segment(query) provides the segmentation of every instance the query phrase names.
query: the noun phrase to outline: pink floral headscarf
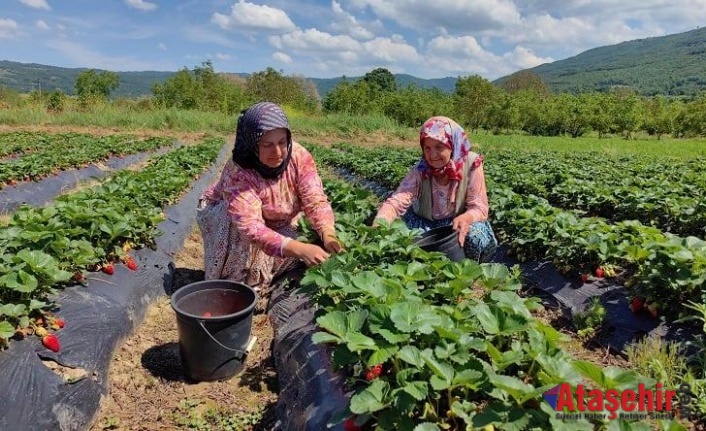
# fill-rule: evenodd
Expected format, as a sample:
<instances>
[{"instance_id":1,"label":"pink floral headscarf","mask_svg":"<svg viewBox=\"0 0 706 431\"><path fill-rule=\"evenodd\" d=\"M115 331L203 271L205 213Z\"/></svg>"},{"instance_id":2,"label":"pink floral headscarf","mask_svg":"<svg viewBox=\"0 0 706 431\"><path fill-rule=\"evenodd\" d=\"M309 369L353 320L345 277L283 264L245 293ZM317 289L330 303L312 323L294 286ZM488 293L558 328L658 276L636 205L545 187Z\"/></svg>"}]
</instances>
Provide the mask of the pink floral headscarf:
<instances>
[{"instance_id":1,"label":"pink floral headscarf","mask_svg":"<svg viewBox=\"0 0 706 431\"><path fill-rule=\"evenodd\" d=\"M448 164L441 168L434 168L428 165L423 155L417 167L421 172L422 178L428 178L431 176L441 176L445 175L450 179L454 181L460 181L463 174L463 163L471 148L471 144L464 129L454 121L447 117L441 116L436 116L430 118L425 122L420 131L420 145L422 145L423 140L428 137L440 141L448 148L452 150L451 158Z\"/></svg>"}]
</instances>

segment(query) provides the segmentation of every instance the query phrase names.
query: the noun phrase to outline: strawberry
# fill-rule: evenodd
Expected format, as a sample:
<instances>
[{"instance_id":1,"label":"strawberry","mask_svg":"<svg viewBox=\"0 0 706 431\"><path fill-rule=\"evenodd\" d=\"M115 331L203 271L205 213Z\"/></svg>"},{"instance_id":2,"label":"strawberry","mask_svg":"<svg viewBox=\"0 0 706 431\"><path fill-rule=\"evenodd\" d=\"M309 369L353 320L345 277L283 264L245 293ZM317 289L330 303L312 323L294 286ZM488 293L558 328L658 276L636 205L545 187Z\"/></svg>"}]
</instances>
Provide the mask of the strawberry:
<instances>
[{"instance_id":1,"label":"strawberry","mask_svg":"<svg viewBox=\"0 0 706 431\"><path fill-rule=\"evenodd\" d=\"M594 273L597 278L603 278L605 273L604 269L601 267L597 267Z\"/></svg>"},{"instance_id":2,"label":"strawberry","mask_svg":"<svg viewBox=\"0 0 706 431\"><path fill-rule=\"evenodd\" d=\"M639 312L643 309L644 305L644 299L638 296L631 298L631 300L629 306L630 310L634 313L638 313Z\"/></svg>"},{"instance_id":3,"label":"strawberry","mask_svg":"<svg viewBox=\"0 0 706 431\"><path fill-rule=\"evenodd\" d=\"M49 335L45 335L42 339L42 344L47 348L55 352L59 352L60 348L60 344L58 338L53 334L47 334Z\"/></svg>"},{"instance_id":4,"label":"strawberry","mask_svg":"<svg viewBox=\"0 0 706 431\"><path fill-rule=\"evenodd\" d=\"M107 264L102 268L103 272L104 272L109 275L113 275L114 273L114 266L111 264Z\"/></svg>"},{"instance_id":5,"label":"strawberry","mask_svg":"<svg viewBox=\"0 0 706 431\"><path fill-rule=\"evenodd\" d=\"M659 317L659 308L658 304L653 302L654 303L649 303L646 307L649 313L652 317L657 318Z\"/></svg>"},{"instance_id":6,"label":"strawberry","mask_svg":"<svg viewBox=\"0 0 706 431\"><path fill-rule=\"evenodd\" d=\"M344 423L344 431L359 431L360 427L355 423L356 417L354 416L350 416Z\"/></svg>"},{"instance_id":7,"label":"strawberry","mask_svg":"<svg viewBox=\"0 0 706 431\"><path fill-rule=\"evenodd\" d=\"M367 381L371 381L375 379L381 375L382 373L382 364L378 364L368 369L365 376Z\"/></svg>"},{"instance_id":8,"label":"strawberry","mask_svg":"<svg viewBox=\"0 0 706 431\"><path fill-rule=\"evenodd\" d=\"M76 271L73 276L73 280L79 283L82 283L85 279L85 278L82 272L80 271Z\"/></svg>"},{"instance_id":9,"label":"strawberry","mask_svg":"<svg viewBox=\"0 0 706 431\"><path fill-rule=\"evenodd\" d=\"M585 283L589 281L590 275L589 273L582 273L581 275L581 279L583 283Z\"/></svg>"},{"instance_id":10,"label":"strawberry","mask_svg":"<svg viewBox=\"0 0 706 431\"><path fill-rule=\"evenodd\" d=\"M65 321L63 319L59 318L57 318L54 323L58 328L63 328L65 325Z\"/></svg>"},{"instance_id":11,"label":"strawberry","mask_svg":"<svg viewBox=\"0 0 706 431\"><path fill-rule=\"evenodd\" d=\"M48 335L48 331L43 327L38 327L35 329L35 333L38 337L42 337L42 338L47 335Z\"/></svg>"},{"instance_id":12,"label":"strawberry","mask_svg":"<svg viewBox=\"0 0 706 431\"><path fill-rule=\"evenodd\" d=\"M137 263L131 258L129 258L126 263L126 265L129 269L134 271L137 270Z\"/></svg>"}]
</instances>

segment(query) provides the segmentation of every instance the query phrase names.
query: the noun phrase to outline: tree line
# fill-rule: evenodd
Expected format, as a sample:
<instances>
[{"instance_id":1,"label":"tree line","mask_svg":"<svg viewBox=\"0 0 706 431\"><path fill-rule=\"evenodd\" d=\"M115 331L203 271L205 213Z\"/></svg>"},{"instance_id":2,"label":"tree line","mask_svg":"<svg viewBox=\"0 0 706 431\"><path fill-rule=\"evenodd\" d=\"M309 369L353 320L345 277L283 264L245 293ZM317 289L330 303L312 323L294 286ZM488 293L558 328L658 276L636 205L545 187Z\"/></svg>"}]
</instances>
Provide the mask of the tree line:
<instances>
[{"instance_id":1,"label":"tree line","mask_svg":"<svg viewBox=\"0 0 706 431\"><path fill-rule=\"evenodd\" d=\"M209 60L191 70L184 68L165 81L154 85L151 96L134 102L138 108L144 110L170 108L203 110L234 114L255 102L266 100L288 106L306 114L339 113L354 115L384 115L405 126L419 127L424 120L434 115L445 115L453 118L471 131L482 129L497 133L515 133L519 131L538 136L566 136L579 137L593 131L600 136L621 135L628 139L640 131L658 138L662 136L689 137L706 136L706 95L687 100L659 96L644 97L628 87L615 87L607 92L568 93L552 94L539 76L528 71L518 73L497 85L477 75L458 78L454 93L447 93L437 89L425 89L410 85L398 89L393 73L384 68L374 69L358 80L344 79L324 97L320 97L314 84L301 76L288 76L271 68L243 77L233 74L216 73ZM99 101L106 101L119 84L118 75L112 72L97 73L92 69L78 75L75 86L77 98L81 105L88 106ZM44 95L31 94L30 98L41 98L50 110L62 110L67 98L60 90Z\"/></svg>"}]
</instances>

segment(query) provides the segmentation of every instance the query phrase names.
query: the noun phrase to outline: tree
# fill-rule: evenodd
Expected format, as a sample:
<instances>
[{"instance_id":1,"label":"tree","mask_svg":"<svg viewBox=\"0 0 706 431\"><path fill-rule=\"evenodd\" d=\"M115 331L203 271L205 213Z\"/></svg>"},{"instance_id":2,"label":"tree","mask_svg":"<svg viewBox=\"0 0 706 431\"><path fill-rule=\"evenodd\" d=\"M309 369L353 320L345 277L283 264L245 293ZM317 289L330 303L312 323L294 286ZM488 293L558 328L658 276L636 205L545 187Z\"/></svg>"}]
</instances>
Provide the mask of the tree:
<instances>
[{"instance_id":1,"label":"tree","mask_svg":"<svg viewBox=\"0 0 706 431\"><path fill-rule=\"evenodd\" d=\"M489 80L476 75L464 78L459 78L456 83L454 98L454 105L456 113L457 121L462 124L469 126L471 131L478 129L485 123L498 95L498 90Z\"/></svg>"},{"instance_id":2,"label":"tree","mask_svg":"<svg viewBox=\"0 0 706 431\"><path fill-rule=\"evenodd\" d=\"M550 92L546 84L540 76L528 70L522 70L509 76L500 83L499 86L508 92L527 91L538 94L548 94Z\"/></svg>"},{"instance_id":3,"label":"tree","mask_svg":"<svg viewBox=\"0 0 706 431\"><path fill-rule=\"evenodd\" d=\"M78 74L75 84L75 90L80 99L85 100L91 98L96 98L104 100L108 98L111 92L119 86L119 77L115 72L104 71L99 74L93 69L88 70Z\"/></svg>"},{"instance_id":4,"label":"tree","mask_svg":"<svg viewBox=\"0 0 706 431\"><path fill-rule=\"evenodd\" d=\"M372 87L384 92L395 92L397 89L396 81L394 75L388 70L384 68L377 68L367 73L366 73L362 79Z\"/></svg>"}]
</instances>

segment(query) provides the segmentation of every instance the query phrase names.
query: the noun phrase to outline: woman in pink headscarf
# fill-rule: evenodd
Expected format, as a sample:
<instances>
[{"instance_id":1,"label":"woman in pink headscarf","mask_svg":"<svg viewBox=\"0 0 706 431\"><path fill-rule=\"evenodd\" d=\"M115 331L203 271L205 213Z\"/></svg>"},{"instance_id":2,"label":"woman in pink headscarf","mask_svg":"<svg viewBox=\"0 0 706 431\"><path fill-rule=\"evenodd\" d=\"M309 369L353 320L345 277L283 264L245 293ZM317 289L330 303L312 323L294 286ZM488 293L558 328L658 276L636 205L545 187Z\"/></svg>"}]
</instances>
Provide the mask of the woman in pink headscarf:
<instances>
[{"instance_id":1,"label":"woman in pink headscarf","mask_svg":"<svg viewBox=\"0 0 706 431\"><path fill-rule=\"evenodd\" d=\"M463 128L450 118L438 116L426 120L420 131L420 143L423 154L421 159L404 178L395 192L389 196L378 210L375 225L382 220L390 222L401 216L408 227L426 230L442 226L451 225L457 230L459 243L464 249L466 257L480 262L489 260L493 255L497 247L497 241L488 220L488 202L481 155L471 152L471 144Z\"/></svg>"}]
</instances>

